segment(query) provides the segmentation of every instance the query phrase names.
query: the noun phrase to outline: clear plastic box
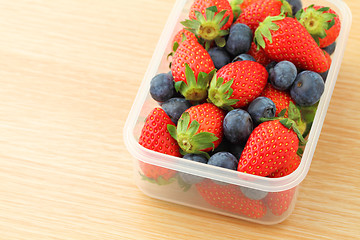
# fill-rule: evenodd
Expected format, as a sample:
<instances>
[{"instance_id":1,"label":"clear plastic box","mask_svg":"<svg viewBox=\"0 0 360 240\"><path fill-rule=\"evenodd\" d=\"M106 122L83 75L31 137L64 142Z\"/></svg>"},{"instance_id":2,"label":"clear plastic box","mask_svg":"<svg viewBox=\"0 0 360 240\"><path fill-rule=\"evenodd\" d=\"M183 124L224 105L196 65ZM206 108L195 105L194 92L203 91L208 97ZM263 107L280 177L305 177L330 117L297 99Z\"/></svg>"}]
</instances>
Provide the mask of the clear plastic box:
<instances>
[{"instance_id":1,"label":"clear plastic box","mask_svg":"<svg viewBox=\"0 0 360 240\"><path fill-rule=\"evenodd\" d=\"M352 20L351 12L347 5L341 0L303 0L303 7L313 4L329 6L339 14L341 20L342 28L337 41L337 47L332 56L332 64L325 85L325 90L321 98L302 158L301 163L295 172L282 178L269 178L256 176L199 163L180 158L169 156L146 149L139 145L138 141L145 118L153 108L157 107L158 103L151 99L149 92L150 79L158 73L169 72L168 63L166 58L172 47L171 43L174 35L181 29L180 21L186 19L193 0L177 0L171 12L134 102L124 127L124 140L129 152L133 155L135 184L147 195L154 198L200 209L254 222L269 225L281 222L287 218L295 207L296 199L300 184L307 175L315 150L336 81L341 64ZM187 189L175 178L166 185L161 185L144 180L141 171L140 164L149 164L169 169L179 173L185 173L203 178L202 182ZM241 204L235 209L228 209L226 191L233 197L239 192L239 196L248 190L253 190L263 198L259 200L238 199ZM276 196L286 200L287 204L281 213L271 211L269 204L275 204ZM254 214L251 209L258 209L261 214ZM214 189L222 196L216 196ZM208 196L210 192L215 196ZM211 187L211 191L205 192Z\"/></svg>"}]
</instances>

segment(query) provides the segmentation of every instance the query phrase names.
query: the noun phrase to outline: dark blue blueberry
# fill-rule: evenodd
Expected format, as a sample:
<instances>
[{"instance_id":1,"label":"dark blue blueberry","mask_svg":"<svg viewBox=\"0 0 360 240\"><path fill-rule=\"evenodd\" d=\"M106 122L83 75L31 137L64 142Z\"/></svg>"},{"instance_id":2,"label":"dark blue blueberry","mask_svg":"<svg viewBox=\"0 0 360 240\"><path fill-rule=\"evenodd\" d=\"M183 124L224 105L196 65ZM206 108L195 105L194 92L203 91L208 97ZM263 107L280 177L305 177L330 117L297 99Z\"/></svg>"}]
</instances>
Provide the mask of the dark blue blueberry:
<instances>
[{"instance_id":1,"label":"dark blue blueberry","mask_svg":"<svg viewBox=\"0 0 360 240\"><path fill-rule=\"evenodd\" d=\"M290 90L290 94L292 98L298 105L303 106L311 106L319 101L320 98L324 91L324 82L322 78L318 73L311 71L304 71L299 73L293 85Z\"/></svg>"},{"instance_id":2,"label":"dark blue blueberry","mask_svg":"<svg viewBox=\"0 0 360 240\"><path fill-rule=\"evenodd\" d=\"M325 71L327 72L319 73L322 78L323 78L324 82L326 81L328 75L328 71L330 70Z\"/></svg>"},{"instance_id":3,"label":"dark blue blueberry","mask_svg":"<svg viewBox=\"0 0 360 240\"><path fill-rule=\"evenodd\" d=\"M230 28L230 32L226 43L225 49L233 56L236 56L242 53L247 53L250 49L253 38L253 35L251 30L248 26L244 24L238 23L239 24L235 24Z\"/></svg>"},{"instance_id":4,"label":"dark blue blueberry","mask_svg":"<svg viewBox=\"0 0 360 240\"><path fill-rule=\"evenodd\" d=\"M266 97L259 97L255 99L249 104L247 111L250 114L255 125L257 125L261 123L260 118L270 118L275 117L276 110L276 106L272 100Z\"/></svg>"},{"instance_id":5,"label":"dark blue blueberry","mask_svg":"<svg viewBox=\"0 0 360 240\"><path fill-rule=\"evenodd\" d=\"M223 125L224 131L224 135L229 142L233 143L237 143L242 144L246 142L253 129L253 123L252 119L250 115L247 111L240 109L234 109L227 113L224 119Z\"/></svg>"},{"instance_id":6,"label":"dark blue blueberry","mask_svg":"<svg viewBox=\"0 0 360 240\"><path fill-rule=\"evenodd\" d=\"M241 186L240 188L244 195L250 199L255 200L259 200L265 198L267 196L268 192L263 191L251 188Z\"/></svg>"},{"instance_id":7,"label":"dark blue blueberry","mask_svg":"<svg viewBox=\"0 0 360 240\"><path fill-rule=\"evenodd\" d=\"M336 46L336 42L334 42L328 46L322 49L324 50L330 55L332 55L334 53Z\"/></svg>"},{"instance_id":8,"label":"dark blue blueberry","mask_svg":"<svg viewBox=\"0 0 360 240\"><path fill-rule=\"evenodd\" d=\"M234 155L229 152L219 152L210 157L207 164L220 167L229 169L233 170L237 170L238 165L238 161Z\"/></svg>"},{"instance_id":9,"label":"dark blue blueberry","mask_svg":"<svg viewBox=\"0 0 360 240\"><path fill-rule=\"evenodd\" d=\"M215 47L210 49L209 48L208 52L213 62L216 69L219 69L231 62L231 57L228 52L224 49L219 47Z\"/></svg>"},{"instance_id":10,"label":"dark blue blueberry","mask_svg":"<svg viewBox=\"0 0 360 240\"><path fill-rule=\"evenodd\" d=\"M232 62L241 61L252 61L256 62L255 58L252 56L248 54L242 53L244 54L241 54L235 57L232 61Z\"/></svg>"},{"instance_id":11,"label":"dark blue blueberry","mask_svg":"<svg viewBox=\"0 0 360 240\"><path fill-rule=\"evenodd\" d=\"M209 152L210 156L216 154L214 153L223 152L228 152L230 149L231 143L225 138L223 138L221 142L213 151Z\"/></svg>"},{"instance_id":12,"label":"dark blue blueberry","mask_svg":"<svg viewBox=\"0 0 360 240\"><path fill-rule=\"evenodd\" d=\"M278 63L275 61L270 62L266 67L265 67L269 75L270 75L273 70L274 66Z\"/></svg>"},{"instance_id":13,"label":"dark blue blueberry","mask_svg":"<svg viewBox=\"0 0 360 240\"><path fill-rule=\"evenodd\" d=\"M288 61L281 61L275 65L270 73L269 78L270 81L274 88L278 89L279 90L287 90L293 83L297 76L297 69L295 65L292 62Z\"/></svg>"},{"instance_id":14,"label":"dark blue blueberry","mask_svg":"<svg viewBox=\"0 0 360 240\"><path fill-rule=\"evenodd\" d=\"M302 1L300 0L285 0L291 5L292 9L293 16L295 16L297 12L301 9L302 9Z\"/></svg>"},{"instance_id":15,"label":"dark blue blueberry","mask_svg":"<svg viewBox=\"0 0 360 240\"><path fill-rule=\"evenodd\" d=\"M181 177L183 181L189 184L195 184L202 181L203 179L203 177L197 176L190 174L182 172L179 172L179 176ZM207 164L208 161L206 157L202 155L196 154L187 154L182 157L185 159L197 162Z\"/></svg>"},{"instance_id":16,"label":"dark blue blueberry","mask_svg":"<svg viewBox=\"0 0 360 240\"><path fill-rule=\"evenodd\" d=\"M174 84L173 78L171 74L164 73L160 73L153 77L150 83L150 94L153 99L159 102L163 102L171 98L174 94L175 93Z\"/></svg>"},{"instance_id":17,"label":"dark blue blueberry","mask_svg":"<svg viewBox=\"0 0 360 240\"><path fill-rule=\"evenodd\" d=\"M162 103L161 107L174 123L177 124L178 121L183 112L192 106L190 102L187 100L183 98L172 98Z\"/></svg>"},{"instance_id":18,"label":"dark blue blueberry","mask_svg":"<svg viewBox=\"0 0 360 240\"><path fill-rule=\"evenodd\" d=\"M244 149L245 145L239 144L231 144L230 147L229 153L230 152L239 160Z\"/></svg>"}]
</instances>

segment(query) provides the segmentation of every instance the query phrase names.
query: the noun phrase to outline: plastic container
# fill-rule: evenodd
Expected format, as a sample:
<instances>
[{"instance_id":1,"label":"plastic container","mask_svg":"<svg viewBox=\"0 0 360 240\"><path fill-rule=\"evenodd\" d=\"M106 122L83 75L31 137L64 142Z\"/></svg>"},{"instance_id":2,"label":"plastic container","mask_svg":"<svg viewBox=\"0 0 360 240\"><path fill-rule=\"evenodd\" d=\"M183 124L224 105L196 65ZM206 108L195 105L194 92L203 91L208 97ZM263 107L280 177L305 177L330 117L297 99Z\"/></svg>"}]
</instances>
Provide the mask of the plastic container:
<instances>
[{"instance_id":1,"label":"plastic container","mask_svg":"<svg viewBox=\"0 0 360 240\"><path fill-rule=\"evenodd\" d=\"M208 211L217 213L262 224L276 224L286 219L291 213L295 206L299 185L307 175L322 127L337 77L340 67L349 32L352 18L351 13L347 5L342 0L319 0L315 1L303 0L303 6L313 4L328 6L335 10L341 19L342 27L337 43L336 49L332 56L332 64L325 85L325 90L319 104L303 155L301 163L295 172L282 178L270 178L255 176L191 161L158 153L147 149L137 143L146 117L153 108L157 107L158 103L151 99L149 92L149 82L155 74L169 71L166 55L171 51L171 42L173 37L182 27L179 22L187 17L192 0L178 0L175 4L164 29L127 119L124 129L124 140L128 150L134 156L134 176L135 184L147 195L151 197ZM174 178L167 181L163 185L148 181L143 178L141 168L142 164L150 164L172 170L177 173ZM195 185L184 187L176 176L184 173L203 178L201 183ZM254 193L261 200L253 200L245 197L244 193L249 191ZM277 201L282 202L284 206L275 206L282 211L272 211ZM227 202L238 203L235 207Z\"/></svg>"}]
</instances>

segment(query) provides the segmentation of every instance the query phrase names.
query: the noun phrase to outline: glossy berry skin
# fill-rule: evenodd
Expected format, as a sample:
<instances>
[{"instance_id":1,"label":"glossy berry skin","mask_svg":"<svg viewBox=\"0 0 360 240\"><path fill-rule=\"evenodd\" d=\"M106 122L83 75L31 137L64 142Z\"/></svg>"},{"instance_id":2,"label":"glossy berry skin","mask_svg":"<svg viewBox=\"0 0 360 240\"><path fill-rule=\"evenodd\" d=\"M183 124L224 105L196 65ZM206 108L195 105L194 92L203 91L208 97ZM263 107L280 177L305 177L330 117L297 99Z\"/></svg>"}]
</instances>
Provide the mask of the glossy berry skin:
<instances>
[{"instance_id":1,"label":"glossy berry skin","mask_svg":"<svg viewBox=\"0 0 360 240\"><path fill-rule=\"evenodd\" d=\"M178 121L183 112L192 106L190 102L187 100L183 98L171 98L163 103L161 106L162 108L170 118L171 119L173 123L177 124Z\"/></svg>"},{"instance_id":2,"label":"glossy berry skin","mask_svg":"<svg viewBox=\"0 0 360 240\"><path fill-rule=\"evenodd\" d=\"M235 57L232 61L232 62L241 61L252 61L256 62L256 59L252 56L248 54L242 53L244 54L241 54Z\"/></svg>"},{"instance_id":3,"label":"glossy berry skin","mask_svg":"<svg viewBox=\"0 0 360 240\"><path fill-rule=\"evenodd\" d=\"M325 85L324 87L324 82L321 76L317 73L310 71L302 71L297 77L290 91L290 95L299 106L310 106L318 102L324 91Z\"/></svg>"},{"instance_id":4,"label":"glossy berry skin","mask_svg":"<svg viewBox=\"0 0 360 240\"><path fill-rule=\"evenodd\" d=\"M229 99L233 99L238 100L236 103L231 105L231 107L236 108L246 107L248 104L261 94L267 82L268 74L265 68L260 64L256 62L252 61L238 61L229 64L220 69L217 73L217 78L223 78L224 83L233 80L231 87L233 90L233 92ZM211 90L209 88L209 95L211 94Z\"/></svg>"},{"instance_id":5,"label":"glossy berry skin","mask_svg":"<svg viewBox=\"0 0 360 240\"><path fill-rule=\"evenodd\" d=\"M307 31L296 19L288 17L283 18L285 19L274 21L274 23L279 26L279 30L270 30L273 42L270 42L268 38L264 38L265 44L264 50L267 56L278 63L284 60L290 61L295 64L295 66L301 69L309 70L321 73L327 71L329 68L328 62L324 54L310 34Z\"/></svg>"},{"instance_id":6,"label":"glossy berry skin","mask_svg":"<svg viewBox=\"0 0 360 240\"><path fill-rule=\"evenodd\" d=\"M189 184L195 184L201 182L204 178L190 174L189 174L182 172L178 172L179 176L181 177L183 181ZM183 156L183 158L188 160L205 164L207 164L208 160L203 155L195 154L187 154Z\"/></svg>"},{"instance_id":7,"label":"glossy berry skin","mask_svg":"<svg viewBox=\"0 0 360 240\"><path fill-rule=\"evenodd\" d=\"M201 71L202 72L209 73L215 68L212 60L210 56L206 50L196 41L186 40L179 46L174 55L171 67L171 71L175 82L183 81L183 82L187 83L185 75L185 63L187 63L193 71L196 79Z\"/></svg>"},{"instance_id":8,"label":"glossy berry skin","mask_svg":"<svg viewBox=\"0 0 360 240\"><path fill-rule=\"evenodd\" d=\"M266 67L272 60L266 55L265 51L261 48L257 49L257 47L255 43L253 41L251 44L251 47L248 53L248 54L252 56L256 61L257 62Z\"/></svg>"},{"instance_id":9,"label":"glossy berry skin","mask_svg":"<svg viewBox=\"0 0 360 240\"><path fill-rule=\"evenodd\" d=\"M224 135L228 141L234 144L245 144L253 129L253 121L250 115L247 111L240 109L234 109L227 113L224 119L223 126L224 131Z\"/></svg>"},{"instance_id":10,"label":"glossy berry skin","mask_svg":"<svg viewBox=\"0 0 360 240\"><path fill-rule=\"evenodd\" d=\"M229 16L227 23L220 29L224 30L229 29L233 21L233 14L231 6L228 0L195 0L191 6L190 8L189 17L191 19L196 19L195 11L201 12L206 18L205 9L216 5L218 12L220 12L224 10L226 10L226 12L223 18L223 19Z\"/></svg>"},{"instance_id":11,"label":"glossy berry skin","mask_svg":"<svg viewBox=\"0 0 360 240\"><path fill-rule=\"evenodd\" d=\"M334 52L336 48L336 42L334 42L328 46L322 49L325 51L330 55L332 55Z\"/></svg>"},{"instance_id":12,"label":"glossy berry skin","mask_svg":"<svg viewBox=\"0 0 360 240\"><path fill-rule=\"evenodd\" d=\"M226 44L225 48L232 56L236 56L242 53L246 53L249 51L253 37L253 34L251 30L247 25L239 23L240 24L235 24L231 26L229 35Z\"/></svg>"},{"instance_id":13,"label":"glossy berry skin","mask_svg":"<svg viewBox=\"0 0 360 240\"><path fill-rule=\"evenodd\" d=\"M283 167L275 171L268 176L268 177L273 178L277 178L286 176L290 174L296 170L300 164L301 160L301 158L299 155L295 154L290 158L288 160Z\"/></svg>"},{"instance_id":14,"label":"glossy berry skin","mask_svg":"<svg viewBox=\"0 0 360 240\"><path fill-rule=\"evenodd\" d=\"M277 0L265 0L261 1L257 1L246 8L243 11L235 22L234 24L238 23L242 23L245 24L250 27L251 31L255 33L255 31L259 25L259 23L263 21L266 17L271 16L276 16L280 14L282 9L283 4L281 1ZM287 11L291 11L291 9L287 9Z\"/></svg>"},{"instance_id":15,"label":"glossy berry skin","mask_svg":"<svg viewBox=\"0 0 360 240\"><path fill-rule=\"evenodd\" d=\"M295 65L291 62L287 61L281 61L275 65L269 76L269 79L271 83L274 87L275 88L279 90L288 90L295 80L297 76L297 69Z\"/></svg>"},{"instance_id":16,"label":"glossy berry skin","mask_svg":"<svg viewBox=\"0 0 360 240\"><path fill-rule=\"evenodd\" d=\"M171 74L165 73L160 73L153 77L150 82L150 94L153 99L159 102L163 102L169 99L174 95L175 91L173 78L172 78Z\"/></svg>"},{"instance_id":17,"label":"glossy berry skin","mask_svg":"<svg viewBox=\"0 0 360 240\"><path fill-rule=\"evenodd\" d=\"M223 48L218 47L214 47L209 49L208 52L213 62L216 69L219 69L231 62L231 57L229 53Z\"/></svg>"},{"instance_id":18,"label":"glossy berry skin","mask_svg":"<svg viewBox=\"0 0 360 240\"><path fill-rule=\"evenodd\" d=\"M139 144L144 147L151 150L161 153L173 156L179 157L181 156L177 142L172 138L167 129L167 124L175 125L167 115L161 108L157 107L147 116L146 121L142 129L139 139ZM164 178L166 180L170 179L171 177L175 175L176 171L148 164L140 161L139 163L142 171L146 177L156 180L160 177Z\"/></svg>"},{"instance_id":19,"label":"glossy berry skin","mask_svg":"<svg viewBox=\"0 0 360 240\"><path fill-rule=\"evenodd\" d=\"M293 99L291 97L289 92L287 91L283 91L275 89L270 83L268 83L265 88L261 95L270 99L274 102L276 107L276 111L275 116L278 116L280 112L284 109L288 109L291 101L292 102L295 103ZM288 115L288 113L287 110L284 116L287 117Z\"/></svg>"},{"instance_id":20,"label":"glossy berry skin","mask_svg":"<svg viewBox=\"0 0 360 240\"><path fill-rule=\"evenodd\" d=\"M176 35L175 35L173 39L173 42L172 47L176 41L179 45L184 41L186 40L190 40L197 41L195 34L183 28L184 29L179 30Z\"/></svg>"},{"instance_id":21,"label":"glossy berry skin","mask_svg":"<svg viewBox=\"0 0 360 240\"><path fill-rule=\"evenodd\" d=\"M228 169L235 170L237 169L238 161L234 155L229 152L218 152L210 157L207 164L214 166L216 166Z\"/></svg>"},{"instance_id":22,"label":"glossy berry skin","mask_svg":"<svg viewBox=\"0 0 360 240\"><path fill-rule=\"evenodd\" d=\"M198 132L207 132L212 133L219 139L214 142L214 148L218 147L221 142L223 138L223 123L225 115L225 111L221 109L210 103L205 103L197 105L191 107L184 112L189 112L190 118L190 122L196 120L200 125ZM201 151L208 152L213 150L211 147L206 149L200 149Z\"/></svg>"},{"instance_id":23,"label":"glossy berry skin","mask_svg":"<svg viewBox=\"0 0 360 240\"><path fill-rule=\"evenodd\" d=\"M271 213L277 216L280 216L286 212L289 208L293 201L294 196L296 191L296 187L288 190L283 191L279 192L271 192L266 196L265 201Z\"/></svg>"},{"instance_id":24,"label":"glossy berry skin","mask_svg":"<svg viewBox=\"0 0 360 240\"><path fill-rule=\"evenodd\" d=\"M254 123L254 125L259 125L261 122L260 118L271 118L275 117L276 110L276 106L274 102L270 99L266 97L262 97L260 96L254 100L250 103L247 110L251 117Z\"/></svg>"},{"instance_id":25,"label":"glossy berry skin","mask_svg":"<svg viewBox=\"0 0 360 240\"><path fill-rule=\"evenodd\" d=\"M284 126L277 120L272 120L261 124L254 129L249 138L239 161L238 171L260 176L267 176L283 166L289 157L296 153L298 149L299 141L296 133L291 129L289 129Z\"/></svg>"},{"instance_id":26,"label":"glossy berry skin","mask_svg":"<svg viewBox=\"0 0 360 240\"><path fill-rule=\"evenodd\" d=\"M196 183L196 188L205 201L209 203L210 205L228 212L241 215L253 219L257 219L261 218L265 216L267 210L265 205L262 200L253 200L246 197L242 192L239 186L231 184L219 184L209 179L207 179L197 184Z\"/></svg>"}]
</instances>

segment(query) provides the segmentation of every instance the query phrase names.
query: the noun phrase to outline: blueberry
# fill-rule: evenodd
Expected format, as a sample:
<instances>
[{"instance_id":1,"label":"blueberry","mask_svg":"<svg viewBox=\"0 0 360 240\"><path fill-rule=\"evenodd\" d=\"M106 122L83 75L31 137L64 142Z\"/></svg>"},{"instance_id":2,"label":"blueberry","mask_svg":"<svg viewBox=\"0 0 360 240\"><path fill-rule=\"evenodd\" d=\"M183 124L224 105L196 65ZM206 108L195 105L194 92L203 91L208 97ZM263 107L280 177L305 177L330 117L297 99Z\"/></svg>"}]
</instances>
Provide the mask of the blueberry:
<instances>
[{"instance_id":1,"label":"blueberry","mask_svg":"<svg viewBox=\"0 0 360 240\"><path fill-rule=\"evenodd\" d=\"M219 152L210 157L207 164L220 167L229 169L234 170L236 170L238 165L238 161L234 155L229 152Z\"/></svg>"},{"instance_id":2,"label":"blueberry","mask_svg":"<svg viewBox=\"0 0 360 240\"><path fill-rule=\"evenodd\" d=\"M270 99L266 97L259 97L255 99L249 104L249 105L247 110L251 116L253 121L255 125L257 125L261 123L260 118L270 118L275 117L276 109L274 102Z\"/></svg>"},{"instance_id":3,"label":"blueberry","mask_svg":"<svg viewBox=\"0 0 360 240\"><path fill-rule=\"evenodd\" d=\"M235 57L232 61L233 62L240 61L244 61L249 60L247 61L252 61L256 62L255 58L252 56L248 54L242 53L244 54L241 54Z\"/></svg>"},{"instance_id":4,"label":"blueberry","mask_svg":"<svg viewBox=\"0 0 360 240\"><path fill-rule=\"evenodd\" d=\"M153 99L159 102L163 102L169 99L174 95L175 91L174 87L174 83L172 75L167 73L160 73L153 77L150 83L150 94Z\"/></svg>"},{"instance_id":5,"label":"blueberry","mask_svg":"<svg viewBox=\"0 0 360 240\"><path fill-rule=\"evenodd\" d=\"M253 129L253 123L252 119L250 115L247 111L240 109L234 109L227 113L224 119L223 126L224 130L224 134L227 140L231 142L231 143L235 143L242 144L246 142Z\"/></svg>"},{"instance_id":6,"label":"blueberry","mask_svg":"<svg viewBox=\"0 0 360 240\"><path fill-rule=\"evenodd\" d=\"M263 191L255 189L245 187L241 186L240 188L244 195L250 199L257 200L259 200L265 198L268 193L268 192Z\"/></svg>"},{"instance_id":7,"label":"blueberry","mask_svg":"<svg viewBox=\"0 0 360 240\"><path fill-rule=\"evenodd\" d=\"M279 90L287 90L293 83L297 76L297 69L295 65L291 62L287 61L281 61L275 65L272 71L270 72L269 79L271 83L274 87L275 88Z\"/></svg>"},{"instance_id":8,"label":"blueberry","mask_svg":"<svg viewBox=\"0 0 360 240\"><path fill-rule=\"evenodd\" d=\"M221 142L213 151L209 152L210 156L211 156L219 152L226 152L230 150L230 147L231 143L225 138L223 138Z\"/></svg>"},{"instance_id":9,"label":"blueberry","mask_svg":"<svg viewBox=\"0 0 360 240\"><path fill-rule=\"evenodd\" d=\"M324 50L330 55L332 55L334 53L336 46L336 42L334 42L328 46L322 49Z\"/></svg>"},{"instance_id":10,"label":"blueberry","mask_svg":"<svg viewBox=\"0 0 360 240\"><path fill-rule=\"evenodd\" d=\"M290 90L290 94L292 98L298 105L303 106L310 106L318 102L320 98L324 91L324 82L322 78L318 73L311 71L304 71L299 73L293 85Z\"/></svg>"},{"instance_id":11,"label":"blueberry","mask_svg":"<svg viewBox=\"0 0 360 240\"><path fill-rule=\"evenodd\" d=\"M302 1L300 0L285 0L291 5L292 9L293 16L295 16L296 13L301 9L302 9Z\"/></svg>"},{"instance_id":12,"label":"blueberry","mask_svg":"<svg viewBox=\"0 0 360 240\"><path fill-rule=\"evenodd\" d=\"M269 75L270 75L273 70L274 66L278 63L275 61L270 62L266 67L265 67Z\"/></svg>"},{"instance_id":13,"label":"blueberry","mask_svg":"<svg viewBox=\"0 0 360 240\"><path fill-rule=\"evenodd\" d=\"M225 49L219 47L215 47L210 49L209 48L208 52L213 62L216 69L219 69L231 62L231 58L229 54Z\"/></svg>"},{"instance_id":14,"label":"blueberry","mask_svg":"<svg viewBox=\"0 0 360 240\"><path fill-rule=\"evenodd\" d=\"M183 181L189 184L195 184L202 181L203 179L203 177L197 176L190 174L182 172L179 172L179 174ZM197 162L207 164L208 161L207 158L202 155L196 154L187 154L182 157L185 159Z\"/></svg>"},{"instance_id":15,"label":"blueberry","mask_svg":"<svg viewBox=\"0 0 360 240\"><path fill-rule=\"evenodd\" d=\"M161 107L174 123L177 124L178 121L183 112L192 106L190 102L187 100L183 98L172 98L162 103Z\"/></svg>"},{"instance_id":16,"label":"blueberry","mask_svg":"<svg viewBox=\"0 0 360 240\"><path fill-rule=\"evenodd\" d=\"M325 71L327 72L319 73L321 77L322 77L324 82L326 81L328 75L328 71L330 70Z\"/></svg>"},{"instance_id":17,"label":"blueberry","mask_svg":"<svg viewBox=\"0 0 360 240\"><path fill-rule=\"evenodd\" d=\"M239 144L232 144L231 143L229 152L231 153L239 160L244 149L245 145Z\"/></svg>"},{"instance_id":18,"label":"blueberry","mask_svg":"<svg viewBox=\"0 0 360 240\"><path fill-rule=\"evenodd\" d=\"M242 53L247 53L250 49L253 38L253 35L251 30L248 26L244 24L238 23L239 24L235 24L230 28L230 32L226 43L225 49L233 56L236 56Z\"/></svg>"}]
</instances>

